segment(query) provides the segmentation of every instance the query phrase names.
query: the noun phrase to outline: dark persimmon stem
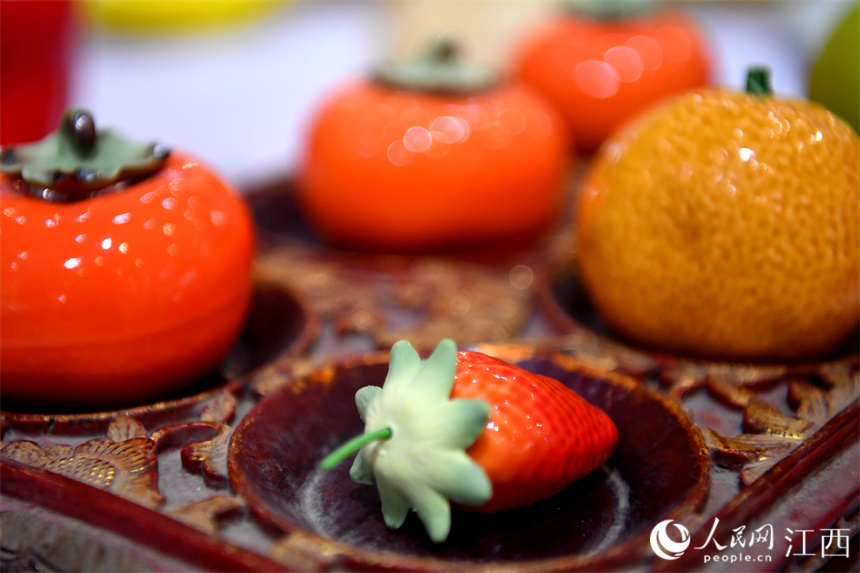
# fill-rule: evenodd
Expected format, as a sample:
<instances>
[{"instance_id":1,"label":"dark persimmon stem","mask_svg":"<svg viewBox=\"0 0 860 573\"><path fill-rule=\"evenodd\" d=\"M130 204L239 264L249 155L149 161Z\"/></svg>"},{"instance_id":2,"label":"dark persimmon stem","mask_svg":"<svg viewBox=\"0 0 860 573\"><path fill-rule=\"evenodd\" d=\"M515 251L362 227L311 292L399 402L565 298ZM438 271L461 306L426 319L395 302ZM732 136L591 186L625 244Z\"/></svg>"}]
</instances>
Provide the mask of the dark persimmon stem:
<instances>
[{"instance_id":1,"label":"dark persimmon stem","mask_svg":"<svg viewBox=\"0 0 860 573\"><path fill-rule=\"evenodd\" d=\"M644 16L656 11L658 0L568 0L565 4L572 13L603 21L617 21Z\"/></svg>"},{"instance_id":2,"label":"dark persimmon stem","mask_svg":"<svg viewBox=\"0 0 860 573\"><path fill-rule=\"evenodd\" d=\"M384 428L373 432L363 434L352 439L338 448L321 461L320 466L322 470L330 470L336 466L352 454L369 444L375 441L389 439L392 435L390 428Z\"/></svg>"},{"instance_id":3,"label":"dark persimmon stem","mask_svg":"<svg viewBox=\"0 0 860 573\"><path fill-rule=\"evenodd\" d=\"M95 146L97 134L94 119L92 113L87 110L78 108L74 108L67 111L62 118L59 130L63 136L67 138L71 146L76 152L82 156L88 156L92 154Z\"/></svg>"}]
</instances>

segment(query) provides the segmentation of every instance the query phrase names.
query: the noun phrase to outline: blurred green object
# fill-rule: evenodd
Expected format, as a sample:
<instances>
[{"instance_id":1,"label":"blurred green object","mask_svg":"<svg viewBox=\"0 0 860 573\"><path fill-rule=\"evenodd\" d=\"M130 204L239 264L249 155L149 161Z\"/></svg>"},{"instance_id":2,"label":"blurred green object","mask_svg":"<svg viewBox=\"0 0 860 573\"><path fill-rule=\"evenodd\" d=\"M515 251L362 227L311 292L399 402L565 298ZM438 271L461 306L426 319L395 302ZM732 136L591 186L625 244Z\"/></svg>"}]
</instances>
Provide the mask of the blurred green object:
<instances>
[{"instance_id":1,"label":"blurred green object","mask_svg":"<svg viewBox=\"0 0 860 573\"><path fill-rule=\"evenodd\" d=\"M850 124L860 134L860 0L851 6L839 22L825 43L812 69L809 90L809 99L823 105Z\"/></svg>"}]
</instances>

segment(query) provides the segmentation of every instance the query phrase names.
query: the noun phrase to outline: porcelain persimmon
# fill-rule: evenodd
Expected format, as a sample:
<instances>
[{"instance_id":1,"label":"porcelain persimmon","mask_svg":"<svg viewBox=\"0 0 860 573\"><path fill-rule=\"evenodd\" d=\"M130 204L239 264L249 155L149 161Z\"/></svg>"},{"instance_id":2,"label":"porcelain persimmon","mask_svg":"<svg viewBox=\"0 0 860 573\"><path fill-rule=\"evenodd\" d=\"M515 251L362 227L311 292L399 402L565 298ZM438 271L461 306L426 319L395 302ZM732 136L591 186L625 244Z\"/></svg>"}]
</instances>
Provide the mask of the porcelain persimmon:
<instances>
[{"instance_id":1,"label":"porcelain persimmon","mask_svg":"<svg viewBox=\"0 0 860 573\"><path fill-rule=\"evenodd\" d=\"M326 240L339 246L387 252L434 251L478 245L539 232L559 215L569 163L569 139L561 116L548 102L528 87L495 80L483 75L451 71L457 67L443 59L413 72L387 70L371 79L362 79L341 87L321 107L313 121L298 178L299 200L307 221ZM434 65L444 69L440 73L426 71Z\"/></svg>"},{"instance_id":2,"label":"porcelain persimmon","mask_svg":"<svg viewBox=\"0 0 860 573\"><path fill-rule=\"evenodd\" d=\"M0 184L0 279L3 285L0 300L0 390L5 401L90 408L133 404L166 395L214 368L236 339L249 304L254 235L251 217L241 197L226 183L193 157L148 146L117 169L107 187L96 181L113 170L95 164L95 157L119 152L111 133L100 132L89 152L69 148L76 144L64 142L66 156L55 160L79 162L74 168L46 172L32 148L4 148ZM85 112L69 111L63 122L87 124ZM62 130L42 141L57 147L57 140L71 137Z\"/></svg>"},{"instance_id":3,"label":"porcelain persimmon","mask_svg":"<svg viewBox=\"0 0 860 573\"><path fill-rule=\"evenodd\" d=\"M710 61L706 39L694 20L681 11L655 8L646 0L599 0L592 14L583 10L592 4L585 2L571 3L572 8L547 20L529 31L516 51L512 66L516 75L551 101L561 110L571 129L579 152L593 152L617 127L665 97L704 85L710 77Z\"/></svg>"}]
</instances>

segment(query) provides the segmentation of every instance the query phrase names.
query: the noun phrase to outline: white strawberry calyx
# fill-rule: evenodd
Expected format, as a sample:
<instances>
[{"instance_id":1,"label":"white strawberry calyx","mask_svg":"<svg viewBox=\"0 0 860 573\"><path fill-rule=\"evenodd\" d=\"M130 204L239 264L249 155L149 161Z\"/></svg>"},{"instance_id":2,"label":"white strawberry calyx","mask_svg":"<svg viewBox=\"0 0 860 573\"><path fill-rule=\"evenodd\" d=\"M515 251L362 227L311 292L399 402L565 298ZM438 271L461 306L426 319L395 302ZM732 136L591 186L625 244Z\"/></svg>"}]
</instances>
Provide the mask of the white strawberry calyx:
<instances>
[{"instance_id":1,"label":"white strawberry calyx","mask_svg":"<svg viewBox=\"0 0 860 573\"><path fill-rule=\"evenodd\" d=\"M356 402L361 419L365 422L365 433L338 449L323 461L321 467L328 469L360 447L349 474L355 482L378 487L385 524L394 530L402 525L410 509L415 511L432 540L438 544L447 538L451 525L450 502L474 506L484 505L492 496L492 485L484 470L464 452L483 431L489 418L489 404L480 400L450 399L457 365L457 348L451 339L443 339L427 360L423 360L407 341L401 340L392 347L388 374L382 387L368 386L356 392Z\"/></svg>"}]
</instances>

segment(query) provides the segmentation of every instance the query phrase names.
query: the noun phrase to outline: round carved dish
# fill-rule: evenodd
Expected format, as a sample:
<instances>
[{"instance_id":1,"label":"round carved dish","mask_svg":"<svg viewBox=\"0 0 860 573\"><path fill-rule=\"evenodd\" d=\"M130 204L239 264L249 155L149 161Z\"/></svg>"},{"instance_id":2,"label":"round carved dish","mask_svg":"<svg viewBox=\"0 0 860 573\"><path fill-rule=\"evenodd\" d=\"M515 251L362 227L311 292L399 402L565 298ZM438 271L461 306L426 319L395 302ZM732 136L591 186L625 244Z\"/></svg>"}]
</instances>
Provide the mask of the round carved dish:
<instances>
[{"instance_id":1,"label":"round carved dish","mask_svg":"<svg viewBox=\"0 0 860 573\"><path fill-rule=\"evenodd\" d=\"M227 453L231 483L259 518L286 533L283 543L305 557L312 556L318 566L348 569L445 570L504 569L553 570L596 570L639 562L650 554L648 539L651 528L664 519L676 519L699 509L709 488L710 457L699 431L676 403L629 377L593 369L565 355L520 345L486 345L471 348L557 379L609 414L619 429L619 443L608 464L549 499L529 507L496 514L483 514L454 509L451 534L445 542L436 546L427 537L413 512L399 531L384 527L377 489L351 482L348 462L327 473L317 468L321 459L335 447L364 430L353 401L356 390L367 385L381 385L387 372L388 353L374 353L346 363L336 364L288 384L263 400L248 413L235 431Z\"/></svg>"},{"instance_id":2,"label":"round carved dish","mask_svg":"<svg viewBox=\"0 0 860 573\"><path fill-rule=\"evenodd\" d=\"M637 375L656 374L663 378L671 378L675 371L697 372L696 377L703 378L710 374L734 381L738 384L752 384L786 376L792 374L815 374L826 368L837 366L846 367L860 365L860 331L854 333L832 354L819 360L790 363L737 363L706 360L672 355L653 349L645 348L620 337L608 327L590 300L585 288L574 270L560 265L553 265L535 281L536 299L548 322L558 335L573 335L572 344L589 349L592 354L599 354L608 359L613 369Z\"/></svg>"},{"instance_id":3,"label":"round carved dish","mask_svg":"<svg viewBox=\"0 0 860 573\"><path fill-rule=\"evenodd\" d=\"M303 353L318 336L319 318L309 310L306 304L281 285L256 280L250 307L241 332L234 345L218 366L206 375L194 381L174 395L166 396L160 401L107 411L91 412L68 410L59 405L49 409L37 404L14 403L5 399L0 417L4 423L16 426L41 425L58 422L71 427L92 428L108 422L120 414L142 419L154 417L180 418L186 410L222 391L235 392L249 375L282 356Z\"/></svg>"}]
</instances>

